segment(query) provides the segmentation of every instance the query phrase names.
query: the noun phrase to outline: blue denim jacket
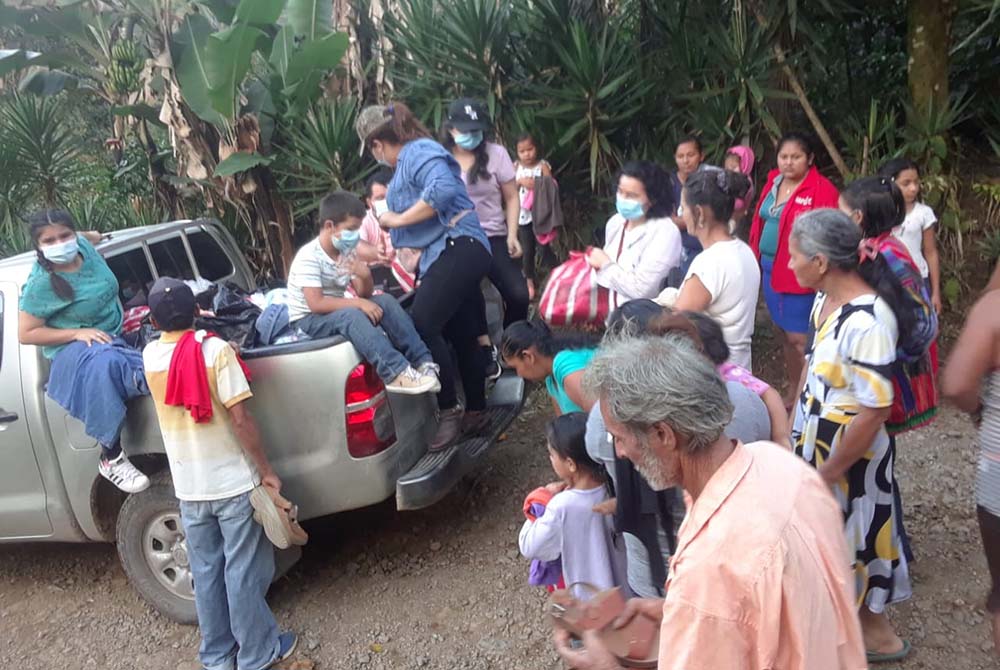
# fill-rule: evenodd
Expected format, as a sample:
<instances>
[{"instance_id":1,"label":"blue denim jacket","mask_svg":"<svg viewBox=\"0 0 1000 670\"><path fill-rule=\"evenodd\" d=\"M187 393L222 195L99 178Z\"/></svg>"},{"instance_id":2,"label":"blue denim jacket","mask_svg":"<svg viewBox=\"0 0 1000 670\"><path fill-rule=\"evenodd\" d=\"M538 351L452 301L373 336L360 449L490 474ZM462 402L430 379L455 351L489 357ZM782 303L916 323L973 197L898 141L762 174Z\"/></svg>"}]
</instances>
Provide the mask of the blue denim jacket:
<instances>
[{"instance_id":1,"label":"blue denim jacket","mask_svg":"<svg viewBox=\"0 0 1000 670\"><path fill-rule=\"evenodd\" d=\"M423 200L436 210L436 216L420 223L389 230L392 243L395 248L408 247L422 250L418 273L423 276L443 251L448 238L467 236L476 239L489 251L489 244L461 177L461 169L454 157L438 143L429 139L419 139L407 143L400 152L393 177L388 187L387 204L390 210L397 213L403 213L418 201ZM452 219L465 209L469 212L452 225Z\"/></svg>"}]
</instances>

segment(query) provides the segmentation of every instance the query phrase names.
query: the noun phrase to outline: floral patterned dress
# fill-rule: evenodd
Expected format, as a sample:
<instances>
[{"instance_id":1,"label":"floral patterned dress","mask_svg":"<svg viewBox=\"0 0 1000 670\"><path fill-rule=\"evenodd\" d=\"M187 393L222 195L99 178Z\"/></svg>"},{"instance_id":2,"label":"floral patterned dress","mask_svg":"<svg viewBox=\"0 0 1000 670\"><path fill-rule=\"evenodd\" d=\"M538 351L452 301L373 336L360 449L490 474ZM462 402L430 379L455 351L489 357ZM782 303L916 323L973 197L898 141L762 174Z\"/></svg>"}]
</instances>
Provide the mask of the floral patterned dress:
<instances>
[{"instance_id":1,"label":"floral patterned dress","mask_svg":"<svg viewBox=\"0 0 1000 670\"><path fill-rule=\"evenodd\" d=\"M857 414L864 408L887 408L893 403L892 365L895 361L898 332L895 316L886 302L872 294L862 295L834 311L820 324L819 319L826 297L819 293L812 309L807 353L807 376L796 411L792 434L796 453L817 468L836 451ZM906 561L895 521L893 448L883 425L868 450L832 489L843 511L848 544L854 551L856 590L859 600L875 613L881 613L886 605L908 599L912 593Z\"/></svg>"}]
</instances>

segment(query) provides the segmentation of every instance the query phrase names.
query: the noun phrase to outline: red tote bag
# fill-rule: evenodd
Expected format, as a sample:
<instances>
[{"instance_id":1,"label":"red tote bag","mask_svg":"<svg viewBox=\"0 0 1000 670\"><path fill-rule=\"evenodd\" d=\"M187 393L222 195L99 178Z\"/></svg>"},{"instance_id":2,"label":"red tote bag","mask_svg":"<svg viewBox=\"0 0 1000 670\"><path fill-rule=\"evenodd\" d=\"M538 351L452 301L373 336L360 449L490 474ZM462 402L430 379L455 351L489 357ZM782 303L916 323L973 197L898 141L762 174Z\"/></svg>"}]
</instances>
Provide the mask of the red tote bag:
<instances>
[{"instance_id":1,"label":"red tote bag","mask_svg":"<svg viewBox=\"0 0 1000 670\"><path fill-rule=\"evenodd\" d=\"M596 279L596 271L589 265L583 252L570 252L569 260L554 269L551 273L539 303L539 314L545 322L553 326L603 325L610 312L610 290L598 285Z\"/></svg>"}]
</instances>

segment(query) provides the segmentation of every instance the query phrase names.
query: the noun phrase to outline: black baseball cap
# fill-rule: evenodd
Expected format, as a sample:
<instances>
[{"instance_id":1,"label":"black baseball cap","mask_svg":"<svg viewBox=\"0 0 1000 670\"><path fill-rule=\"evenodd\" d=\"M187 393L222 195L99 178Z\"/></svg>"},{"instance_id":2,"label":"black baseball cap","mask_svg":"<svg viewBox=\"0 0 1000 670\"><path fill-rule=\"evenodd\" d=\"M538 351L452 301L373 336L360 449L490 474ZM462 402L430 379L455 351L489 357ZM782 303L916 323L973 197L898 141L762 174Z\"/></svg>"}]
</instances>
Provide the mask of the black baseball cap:
<instances>
[{"instance_id":1,"label":"black baseball cap","mask_svg":"<svg viewBox=\"0 0 1000 670\"><path fill-rule=\"evenodd\" d=\"M160 328L164 330L177 330L190 327L192 325L197 304L192 289L182 281L171 277L161 277L153 285L149 292L148 305L152 316Z\"/></svg>"},{"instance_id":2,"label":"black baseball cap","mask_svg":"<svg viewBox=\"0 0 1000 670\"><path fill-rule=\"evenodd\" d=\"M492 124L487 107L480 101L469 98L461 98L454 101L449 105L447 121L451 126L464 133L490 129Z\"/></svg>"}]
</instances>

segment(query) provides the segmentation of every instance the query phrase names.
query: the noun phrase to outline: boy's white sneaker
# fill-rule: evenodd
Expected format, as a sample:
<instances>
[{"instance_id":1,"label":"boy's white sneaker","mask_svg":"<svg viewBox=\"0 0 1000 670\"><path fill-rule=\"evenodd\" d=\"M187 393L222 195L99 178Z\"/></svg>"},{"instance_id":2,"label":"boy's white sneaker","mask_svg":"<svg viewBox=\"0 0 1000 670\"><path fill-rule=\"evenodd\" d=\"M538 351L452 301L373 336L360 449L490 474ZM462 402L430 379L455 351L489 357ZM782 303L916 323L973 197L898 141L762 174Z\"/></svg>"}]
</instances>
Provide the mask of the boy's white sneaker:
<instances>
[{"instance_id":1,"label":"boy's white sneaker","mask_svg":"<svg viewBox=\"0 0 1000 670\"><path fill-rule=\"evenodd\" d=\"M422 364L417 368L417 372L422 376L432 378L435 386L429 392L436 393L441 390L440 379L440 367L436 364L432 362L427 362Z\"/></svg>"},{"instance_id":2,"label":"boy's white sneaker","mask_svg":"<svg viewBox=\"0 0 1000 670\"><path fill-rule=\"evenodd\" d=\"M391 382L385 385L387 392L408 395L419 395L424 393L435 392L440 389L440 383L436 376L424 375L417 371L410 365Z\"/></svg>"},{"instance_id":3,"label":"boy's white sneaker","mask_svg":"<svg viewBox=\"0 0 1000 670\"><path fill-rule=\"evenodd\" d=\"M99 462L99 473L121 490L127 493L138 493L150 487L150 479L135 467L127 458L122 451L117 458L109 460L102 457Z\"/></svg>"}]
</instances>

